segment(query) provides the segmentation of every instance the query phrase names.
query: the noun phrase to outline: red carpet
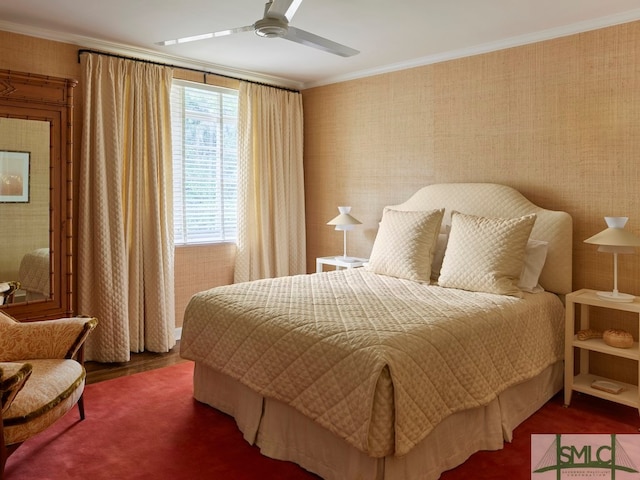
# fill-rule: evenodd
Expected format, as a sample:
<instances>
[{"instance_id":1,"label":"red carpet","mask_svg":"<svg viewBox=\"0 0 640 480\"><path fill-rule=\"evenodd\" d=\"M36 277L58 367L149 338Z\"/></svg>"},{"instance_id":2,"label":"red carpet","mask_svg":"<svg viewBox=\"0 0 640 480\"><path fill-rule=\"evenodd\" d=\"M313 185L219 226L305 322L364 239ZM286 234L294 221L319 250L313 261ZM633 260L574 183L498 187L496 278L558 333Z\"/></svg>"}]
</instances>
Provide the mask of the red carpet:
<instances>
[{"instance_id":1,"label":"red carpet","mask_svg":"<svg viewBox=\"0 0 640 480\"><path fill-rule=\"evenodd\" d=\"M80 423L76 408L47 431L29 440L11 456L6 467L7 480L118 479L159 479L304 480L318 478L293 464L274 460L261 456L258 450L245 442L232 419L192 400L192 366L191 362L86 386L85 397L87 419ZM562 398L558 396L516 430L514 441L498 452L480 452L472 456L464 465L442 475L442 480L492 479L530 479L530 437L532 433L638 433L638 410L575 394L570 409L562 408Z\"/></svg>"},{"instance_id":2,"label":"red carpet","mask_svg":"<svg viewBox=\"0 0 640 480\"><path fill-rule=\"evenodd\" d=\"M318 479L296 465L267 458L261 455L258 449L247 444L238 430L233 419L195 401L192 396L193 363L190 362L86 386L85 394L86 419L80 422L76 407L48 430L24 443L8 460L5 472L7 480L109 480L149 479L196 480L202 479L247 480L264 479L281 480Z\"/></svg>"}]
</instances>

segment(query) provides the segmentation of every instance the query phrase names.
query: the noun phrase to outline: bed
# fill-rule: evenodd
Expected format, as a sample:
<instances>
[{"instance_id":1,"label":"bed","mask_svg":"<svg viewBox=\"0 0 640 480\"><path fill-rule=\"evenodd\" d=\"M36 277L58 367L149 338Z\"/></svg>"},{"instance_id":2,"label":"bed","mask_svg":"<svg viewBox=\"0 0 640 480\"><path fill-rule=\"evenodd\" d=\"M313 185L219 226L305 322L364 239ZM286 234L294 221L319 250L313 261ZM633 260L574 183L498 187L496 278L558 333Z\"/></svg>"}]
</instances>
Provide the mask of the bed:
<instances>
[{"instance_id":1,"label":"bed","mask_svg":"<svg viewBox=\"0 0 640 480\"><path fill-rule=\"evenodd\" d=\"M234 417L245 438L269 457L292 461L326 479L438 479L442 472L461 464L475 451L499 449L512 438L513 430L562 388L562 374L564 309L561 296L571 291L572 219L567 213L540 209L511 187L493 184L463 183L427 185L402 204L385 208L367 267L263 280L221 287L195 294L185 312L180 355L195 362L193 397Z\"/></svg>"}]
</instances>

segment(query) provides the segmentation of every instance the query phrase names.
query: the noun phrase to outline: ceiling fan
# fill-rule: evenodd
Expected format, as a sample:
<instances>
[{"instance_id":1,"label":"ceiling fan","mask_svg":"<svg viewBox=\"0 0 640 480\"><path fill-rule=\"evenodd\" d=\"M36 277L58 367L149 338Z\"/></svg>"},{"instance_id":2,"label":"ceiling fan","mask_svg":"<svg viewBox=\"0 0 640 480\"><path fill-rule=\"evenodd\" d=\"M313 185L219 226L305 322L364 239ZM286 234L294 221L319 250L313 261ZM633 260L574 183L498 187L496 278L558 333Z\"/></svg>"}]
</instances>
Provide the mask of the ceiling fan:
<instances>
[{"instance_id":1,"label":"ceiling fan","mask_svg":"<svg viewBox=\"0 0 640 480\"><path fill-rule=\"evenodd\" d=\"M258 36L270 38L282 38L344 57L348 57L358 54L359 51L306 31L290 26L289 23L303 0L270 0L266 3L263 18L251 25L209 33L159 42L156 44L166 46L224 36L253 30Z\"/></svg>"}]
</instances>

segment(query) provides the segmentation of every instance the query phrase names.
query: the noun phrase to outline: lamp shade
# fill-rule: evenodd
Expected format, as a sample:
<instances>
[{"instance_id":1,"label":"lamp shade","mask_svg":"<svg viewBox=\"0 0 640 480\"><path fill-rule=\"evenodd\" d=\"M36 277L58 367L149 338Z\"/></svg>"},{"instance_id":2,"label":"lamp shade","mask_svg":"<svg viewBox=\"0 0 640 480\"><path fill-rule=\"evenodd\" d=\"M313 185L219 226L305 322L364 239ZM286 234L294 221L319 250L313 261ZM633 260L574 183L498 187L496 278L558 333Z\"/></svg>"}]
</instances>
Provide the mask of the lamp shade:
<instances>
[{"instance_id":1,"label":"lamp shade","mask_svg":"<svg viewBox=\"0 0 640 480\"><path fill-rule=\"evenodd\" d=\"M357 225L362 223L351 215L350 216L351 206L338 206L339 214L327 223L327 225L334 225L336 230L343 231L343 255L335 258L347 262L353 262L357 259L347 256L347 231L353 229Z\"/></svg>"},{"instance_id":2,"label":"lamp shade","mask_svg":"<svg viewBox=\"0 0 640 480\"><path fill-rule=\"evenodd\" d=\"M605 217L608 228L583 241L586 243L606 246L623 247L635 247L640 246L640 238L629 231L623 229L628 219L628 217Z\"/></svg>"},{"instance_id":3,"label":"lamp shade","mask_svg":"<svg viewBox=\"0 0 640 480\"><path fill-rule=\"evenodd\" d=\"M605 217L608 228L589 238L583 241L586 243L599 245L598 250L603 252L612 253L614 262L614 283L613 290L609 292L597 292L598 295L610 301L625 302L632 302L635 297L629 294L618 292L618 254L633 253L635 247L640 246L640 238L628 231L623 229L629 217Z\"/></svg>"},{"instance_id":4,"label":"lamp shade","mask_svg":"<svg viewBox=\"0 0 640 480\"><path fill-rule=\"evenodd\" d=\"M336 226L336 230L346 230L351 228L355 225L362 223L350 214L351 208L350 206L339 206L339 215L335 217L326 224Z\"/></svg>"}]
</instances>

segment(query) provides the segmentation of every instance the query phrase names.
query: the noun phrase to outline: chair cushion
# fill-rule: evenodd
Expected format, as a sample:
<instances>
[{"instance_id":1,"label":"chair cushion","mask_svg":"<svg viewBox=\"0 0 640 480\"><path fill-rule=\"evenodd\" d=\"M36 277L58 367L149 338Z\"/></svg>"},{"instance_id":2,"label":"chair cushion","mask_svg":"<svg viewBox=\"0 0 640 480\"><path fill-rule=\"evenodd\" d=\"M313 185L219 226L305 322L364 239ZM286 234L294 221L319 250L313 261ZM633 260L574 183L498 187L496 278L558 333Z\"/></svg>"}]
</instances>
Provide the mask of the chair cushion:
<instances>
[{"instance_id":1,"label":"chair cushion","mask_svg":"<svg viewBox=\"0 0 640 480\"><path fill-rule=\"evenodd\" d=\"M5 442L8 445L21 442L45 429L72 408L80 397L84 389L85 371L82 365L75 360L65 359L47 359L43 360L28 360L32 367L32 372L31 376L4 414L3 419Z\"/></svg>"}]
</instances>

